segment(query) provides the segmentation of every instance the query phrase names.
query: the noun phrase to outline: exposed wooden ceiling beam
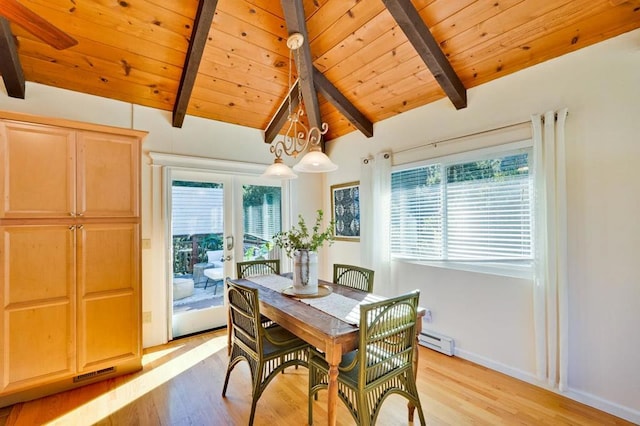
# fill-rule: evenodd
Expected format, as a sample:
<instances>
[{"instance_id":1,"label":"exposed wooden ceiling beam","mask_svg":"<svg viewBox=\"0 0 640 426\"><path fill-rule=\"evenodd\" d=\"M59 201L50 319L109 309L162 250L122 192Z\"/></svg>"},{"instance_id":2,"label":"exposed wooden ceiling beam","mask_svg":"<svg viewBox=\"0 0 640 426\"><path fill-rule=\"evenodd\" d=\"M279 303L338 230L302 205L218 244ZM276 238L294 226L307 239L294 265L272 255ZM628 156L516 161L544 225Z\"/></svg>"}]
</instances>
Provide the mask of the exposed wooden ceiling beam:
<instances>
[{"instance_id":1,"label":"exposed wooden ceiling beam","mask_svg":"<svg viewBox=\"0 0 640 426\"><path fill-rule=\"evenodd\" d=\"M14 23L20 26L38 38L56 49L61 50L69 48L78 44L77 40L55 26L35 12L26 7L16 0L2 0L1 10L0 13Z\"/></svg>"},{"instance_id":2,"label":"exposed wooden ceiling beam","mask_svg":"<svg viewBox=\"0 0 640 426\"><path fill-rule=\"evenodd\" d=\"M193 30L189 44L177 95L173 110L173 120L172 125L179 128L182 126L201 60L217 5L218 0L200 0L194 23Z\"/></svg>"},{"instance_id":3,"label":"exposed wooden ceiling beam","mask_svg":"<svg viewBox=\"0 0 640 426\"><path fill-rule=\"evenodd\" d=\"M4 17L0 17L0 70L8 96L15 98L25 99L25 80L18 54L14 38L10 28L9 22Z\"/></svg>"},{"instance_id":4,"label":"exposed wooden ceiling beam","mask_svg":"<svg viewBox=\"0 0 640 426\"><path fill-rule=\"evenodd\" d=\"M322 94L326 98L357 128L367 137L373 137L373 124L321 73L318 69L314 67L314 80L315 86Z\"/></svg>"},{"instance_id":5,"label":"exposed wooden ceiling beam","mask_svg":"<svg viewBox=\"0 0 640 426\"><path fill-rule=\"evenodd\" d=\"M458 110L467 107L467 98L466 89L452 67L428 28L412 4L410 0L383 0L384 4L423 60L444 91Z\"/></svg>"},{"instance_id":6,"label":"exposed wooden ceiling beam","mask_svg":"<svg viewBox=\"0 0 640 426\"><path fill-rule=\"evenodd\" d=\"M297 107L299 102L298 95L299 88L298 81L296 81L290 91L288 96L284 100L278 110L265 130L265 143L270 144L275 139L287 120L289 115L289 110L294 111ZM289 109L289 99L291 99L291 106Z\"/></svg>"},{"instance_id":7,"label":"exposed wooden ceiling beam","mask_svg":"<svg viewBox=\"0 0 640 426\"><path fill-rule=\"evenodd\" d=\"M282 7L287 28L288 34L299 33L304 37L304 41L302 45L294 56L298 73L298 80L310 126L320 128L321 122L318 99L313 80L313 67L309 45L309 39L306 24L304 9L302 0L281 0ZM324 139L320 144L324 151Z\"/></svg>"}]
</instances>

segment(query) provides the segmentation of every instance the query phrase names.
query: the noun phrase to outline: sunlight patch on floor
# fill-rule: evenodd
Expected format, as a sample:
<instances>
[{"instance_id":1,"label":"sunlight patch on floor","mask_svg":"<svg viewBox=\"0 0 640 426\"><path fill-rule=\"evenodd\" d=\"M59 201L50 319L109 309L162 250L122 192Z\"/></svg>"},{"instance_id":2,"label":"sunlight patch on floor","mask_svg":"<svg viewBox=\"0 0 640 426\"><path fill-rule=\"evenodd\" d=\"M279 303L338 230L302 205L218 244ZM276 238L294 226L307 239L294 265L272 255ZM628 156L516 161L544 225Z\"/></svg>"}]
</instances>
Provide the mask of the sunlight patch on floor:
<instances>
[{"instance_id":1,"label":"sunlight patch on floor","mask_svg":"<svg viewBox=\"0 0 640 426\"><path fill-rule=\"evenodd\" d=\"M163 357L183 348L184 345L177 346L144 354L141 361L142 366L144 367Z\"/></svg>"},{"instance_id":2,"label":"sunlight patch on floor","mask_svg":"<svg viewBox=\"0 0 640 426\"><path fill-rule=\"evenodd\" d=\"M219 351L226 350L227 340L226 335L213 338L193 349L133 379L89 402L48 423L48 425L93 424L119 410L143 395L173 378ZM156 353L150 354L157 359L161 356L170 353L166 351L157 351L161 354Z\"/></svg>"}]
</instances>

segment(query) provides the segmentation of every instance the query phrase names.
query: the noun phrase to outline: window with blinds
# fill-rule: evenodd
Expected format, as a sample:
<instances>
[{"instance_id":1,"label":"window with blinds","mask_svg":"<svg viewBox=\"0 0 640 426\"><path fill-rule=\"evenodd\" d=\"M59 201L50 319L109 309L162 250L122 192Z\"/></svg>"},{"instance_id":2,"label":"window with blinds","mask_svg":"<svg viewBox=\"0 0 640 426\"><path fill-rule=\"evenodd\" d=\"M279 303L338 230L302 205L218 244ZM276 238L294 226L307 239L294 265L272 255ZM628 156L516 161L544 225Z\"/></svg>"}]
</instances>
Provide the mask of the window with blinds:
<instances>
[{"instance_id":1,"label":"window with blinds","mask_svg":"<svg viewBox=\"0 0 640 426\"><path fill-rule=\"evenodd\" d=\"M461 162L447 162L445 157L439 163L407 168L392 172L391 181L392 200L391 217L391 257L415 260L478 262L509 262L530 261L532 257L532 234L533 184L530 165L531 153L529 149L493 154L493 157Z\"/></svg>"}]
</instances>

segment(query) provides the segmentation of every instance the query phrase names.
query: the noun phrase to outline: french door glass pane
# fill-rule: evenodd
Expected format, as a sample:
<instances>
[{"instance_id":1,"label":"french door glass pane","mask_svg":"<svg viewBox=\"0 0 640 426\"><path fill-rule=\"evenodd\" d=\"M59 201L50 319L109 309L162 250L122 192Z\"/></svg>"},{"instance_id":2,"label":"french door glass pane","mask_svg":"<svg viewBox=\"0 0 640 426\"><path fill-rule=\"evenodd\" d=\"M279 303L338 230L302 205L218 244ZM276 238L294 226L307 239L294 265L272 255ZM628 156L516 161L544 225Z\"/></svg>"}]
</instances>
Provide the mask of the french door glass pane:
<instances>
[{"instance_id":1,"label":"french door glass pane","mask_svg":"<svg viewBox=\"0 0 640 426\"><path fill-rule=\"evenodd\" d=\"M273 236L281 230L281 186L243 185L243 227L244 231L243 240L243 260L270 259L278 258L278 250L273 248Z\"/></svg>"},{"instance_id":2,"label":"french door glass pane","mask_svg":"<svg viewBox=\"0 0 640 426\"><path fill-rule=\"evenodd\" d=\"M217 317L224 318L224 315L213 315L212 310L222 310L224 302L222 285L224 276L222 259L224 255L223 246L225 225L224 184L216 182L173 180L171 190L171 217L173 280L172 334L174 338L184 335L217 327L224 324L218 322Z\"/></svg>"},{"instance_id":3,"label":"french door glass pane","mask_svg":"<svg viewBox=\"0 0 640 426\"><path fill-rule=\"evenodd\" d=\"M222 242L224 227L223 188L222 184L206 182L196 182L174 181L172 189L172 228L174 255L174 274L179 275L192 274L194 264L207 262L207 251L214 250L222 250L223 246Z\"/></svg>"}]
</instances>

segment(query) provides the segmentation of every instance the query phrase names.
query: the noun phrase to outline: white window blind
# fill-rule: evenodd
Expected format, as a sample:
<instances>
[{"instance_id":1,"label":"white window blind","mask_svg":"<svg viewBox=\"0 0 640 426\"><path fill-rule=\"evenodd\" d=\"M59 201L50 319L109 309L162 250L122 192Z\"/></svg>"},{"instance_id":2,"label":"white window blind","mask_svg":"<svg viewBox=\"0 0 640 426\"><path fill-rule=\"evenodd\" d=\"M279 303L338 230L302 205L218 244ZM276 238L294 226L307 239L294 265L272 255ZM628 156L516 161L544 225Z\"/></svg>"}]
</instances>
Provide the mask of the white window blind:
<instances>
[{"instance_id":1,"label":"white window blind","mask_svg":"<svg viewBox=\"0 0 640 426\"><path fill-rule=\"evenodd\" d=\"M480 158L474 161L447 163L445 158L439 163L396 171L392 172L391 249L392 257L419 260L458 261L486 261L497 262L527 260L532 259L532 181L529 172L530 151L522 151L498 154L490 158Z\"/></svg>"},{"instance_id":2,"label":"white window blind","mask_svg":"<svg viewBox=\"0 0 640 426\"><path fill-rule=\"evenodd\" d=\"M441 183L441 168L437 165L416 168L393 173L391 183L392 192L391 223L391 255L411 259L441 259L443 255L443 187Z\"/></svg>"}]
</instances>

